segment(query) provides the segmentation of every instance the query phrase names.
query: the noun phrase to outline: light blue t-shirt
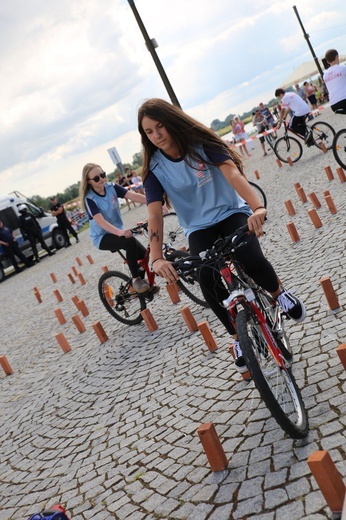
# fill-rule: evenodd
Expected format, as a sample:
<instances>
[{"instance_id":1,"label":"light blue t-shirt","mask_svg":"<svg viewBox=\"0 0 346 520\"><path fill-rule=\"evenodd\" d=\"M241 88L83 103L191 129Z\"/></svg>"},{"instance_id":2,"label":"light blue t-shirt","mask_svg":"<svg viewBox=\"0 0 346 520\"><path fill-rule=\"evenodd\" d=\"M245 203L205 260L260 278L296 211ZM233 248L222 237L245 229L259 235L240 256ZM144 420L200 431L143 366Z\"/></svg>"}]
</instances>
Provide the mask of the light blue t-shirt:
<instances>
[{"instance_id":1,"label":"light blue t-shirt","mask_svg":"<svg viewBox=\"0 0 346 520\"><path fill-rule=\"evenodd\" d=\"M153 154L150 164L150 170L160 183L172 203L177 214L180 225L184 228L187 236L194 231L210 227L223 220L235 213L244 213L250 216L252 212L247 203L243 200L229 183L217 166L210 164L210 160L201 147L196 150L206 161L196 162L189 157L187 162L183 159L174 160L168 157L158 150ZM148 177L144 184L148 205L155 200L160 200L156 196L152 197L151 190L152 183Z\"/></svg>"},{"instance_id":2,"label":"light blue t-shirt","mask_svg":"<svg viewBox=\"0 0 346 520\"><path fill-rule=\"evenodd\" d=\"M89 216L89 234L94 244L98 249L102 239L105 234L109 233L95 222L93 215L101 213L105 220L109 222L119 229L124 229L123 223L120 211L118 196L123 198L127 191L127 190L119 185L108 182L105 185L105 195L100 195L91 189L87 193L85 199L85 206Z\"/></svg>"}]
</instances>

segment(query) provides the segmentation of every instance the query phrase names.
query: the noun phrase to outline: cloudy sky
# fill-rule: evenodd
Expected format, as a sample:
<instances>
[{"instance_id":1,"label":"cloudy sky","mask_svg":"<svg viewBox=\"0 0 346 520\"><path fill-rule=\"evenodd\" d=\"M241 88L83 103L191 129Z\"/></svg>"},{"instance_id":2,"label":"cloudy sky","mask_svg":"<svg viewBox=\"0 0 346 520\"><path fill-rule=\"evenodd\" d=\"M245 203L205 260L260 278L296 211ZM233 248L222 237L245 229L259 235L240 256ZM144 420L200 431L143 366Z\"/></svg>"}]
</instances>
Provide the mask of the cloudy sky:
<instances>
[{"instance_id":1,"label":"cloudy sky","mask_svg":"<svg viewBox=\"0 0 346 520\"><path fill-rule=\"evenodd\" d=\"M141 101L152 96L169 99L127 0L2 0L0 6L0 69L1 73L0 170L1 195L16 189L28 196L36 194L46 196L61 191L80 179L82 167L87 162L98 162L109 172L115 168L106 149L115 146L124 162L132 162L133 154L140 151L140 142L136 129L136 113ZM312 58L292 7L292 0L215 0L175 0L171 2L160 0L136 0L135 4L149 35L159 43L157 53L183 109L207 125L214 119L224 120L229 113L242 113L261 101L265 102L272 98L275 89L301 63ZM346 4L344 0L331 0L321 3L311 0L297 0L296 5L315 52L320 57L330 46L346 53Z\"/></svg>"}]
</instances>

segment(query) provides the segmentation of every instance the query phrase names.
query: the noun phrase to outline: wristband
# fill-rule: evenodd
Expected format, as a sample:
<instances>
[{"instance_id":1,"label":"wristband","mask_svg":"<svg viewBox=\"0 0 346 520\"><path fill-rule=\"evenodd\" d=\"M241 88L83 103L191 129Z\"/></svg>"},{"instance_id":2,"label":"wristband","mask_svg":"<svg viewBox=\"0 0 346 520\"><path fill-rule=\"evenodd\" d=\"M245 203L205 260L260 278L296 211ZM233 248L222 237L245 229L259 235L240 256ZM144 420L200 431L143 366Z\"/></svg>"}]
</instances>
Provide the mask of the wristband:
<instances>
[{"instance_id":1,"label":"wristband","mask_svg":"<svg viewBox=\"0 0 346 520\"><path fill-rule=\"evenodd\" d=\"M253 213L259 209L267 209L263 206L261 206L257 207L254 211L253 209Z\"/></svg>"},{"instance_id":2,"label":"wristband","mask_svg":"<svg viewBox=\"0 0 346 520\"><path fill-rule=\"evenodd\" d=\"M159 257L155 259L151 262L152 265L158 260L164 259L162 258L164 257Z\"/></svg>"},{"instance_id":3,"label":"wristband","mask_svg":"<svg viewBox=\"0 0 346 520\"><path fill-rule=\"evenodd\" d=\"M151 271L154 272L154 269L153 264L158 260L164 259L163 257L159 257L155 259L151 262L150 262L149 266Z\"/></svg>"}]
</instances>

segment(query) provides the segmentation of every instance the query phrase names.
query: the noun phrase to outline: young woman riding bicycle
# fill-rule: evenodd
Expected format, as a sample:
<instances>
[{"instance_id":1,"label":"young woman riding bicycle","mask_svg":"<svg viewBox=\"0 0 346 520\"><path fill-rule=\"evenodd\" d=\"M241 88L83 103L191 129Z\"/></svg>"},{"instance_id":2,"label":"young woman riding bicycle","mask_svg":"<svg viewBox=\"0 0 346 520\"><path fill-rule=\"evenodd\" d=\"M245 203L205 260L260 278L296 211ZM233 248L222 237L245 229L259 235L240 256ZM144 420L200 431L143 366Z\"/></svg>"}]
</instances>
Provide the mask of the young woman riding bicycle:
<instances>
[{"instance_id":1,"label":"young woman riding bicycle","mask_svg":"<svg viewBox=\"0 0 346 520\"><path fill-rule=\"evenodd\" d=\"M138 112L138 127L141 135L144 155L142 176L148 205L149 225L149 235L152 264L155 272L170 282L177 280L178 276L172 264L162 257L163 225L162 204L169 199L172 203L182 227L186 229L191 255L196 255L212 246L218 236L226 236L247 223L253 236L249 240L246 247L236 253L237 259L251 278L275 297L290 317L296 321L302 321L306 315L304 305L292 294L281 287L273 267L263 254L257 238L263 235L263 225L267 212L242 173L242 165L239 155L228 148L227 144L212 131L186 114L180 109L161 99L150 99L143 103ZM200 270L199 279L203 294L209 306L234 338L237 357L236 366L241 373L246 371L245 361L238 344L236 332L230 323L228 312L222 304L228 293L221 281L220 275L211 265Z\"/></svg>"},{"instance_id":2,"label":"young woman riding bicycle","mask_svg":"<svg viewBox=\"0 0 346 520\"><path fill-rule=\"evenodd\" d=\"M146 202L145 196L127 189L115 183L107 182L106 174L99 165L93 163L89 163L84 166L82 173L82 178L80 186L80 197L82 205L88 213L90 228L89 232L94 245L99 249L115 252L121 250L125 250L128 263L132 278L132 287L138 293L144 293L150 289L150 285L139 276L139 268L137 260L144 258L146 251L145 247L133 236L130 229L124 229L123 221L121 216L118 198L128 199L135 202L144 203Z\"/></svg>"}]
</instances>

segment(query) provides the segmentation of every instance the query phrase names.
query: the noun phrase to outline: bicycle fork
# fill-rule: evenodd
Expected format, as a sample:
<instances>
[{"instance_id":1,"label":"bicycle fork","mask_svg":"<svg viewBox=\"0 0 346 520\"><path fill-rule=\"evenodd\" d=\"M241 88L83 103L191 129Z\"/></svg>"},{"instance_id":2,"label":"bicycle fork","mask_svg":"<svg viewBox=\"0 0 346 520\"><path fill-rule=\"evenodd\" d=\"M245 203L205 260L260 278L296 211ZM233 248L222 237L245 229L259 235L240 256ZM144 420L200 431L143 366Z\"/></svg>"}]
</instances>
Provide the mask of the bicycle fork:
<instances>
[{"instance_id":1,"label":"bicycle fork","mask_svg":"<svg viewBox=\"0 0 346 520\"><path fill-rule=\"evenodd\" d=\"M285 361L273 335L273 333L267 322L267 321L260 308L256 305L254 292L250 288L246 289L239 287L238 288L234 288L227 299L223 301L223 304L230 314L232 323L235 324L236 316L239 305L243 309L248 312L250 307L254 320L259 324L266 341L268 350L275 361L280 368L284 369L286 368ZM278 336L283 335L283 330L281 324L281 318L278 313L276 324L278 325L276 329Z\"/></svg>"}]
</instances>

